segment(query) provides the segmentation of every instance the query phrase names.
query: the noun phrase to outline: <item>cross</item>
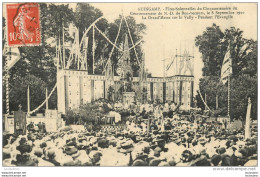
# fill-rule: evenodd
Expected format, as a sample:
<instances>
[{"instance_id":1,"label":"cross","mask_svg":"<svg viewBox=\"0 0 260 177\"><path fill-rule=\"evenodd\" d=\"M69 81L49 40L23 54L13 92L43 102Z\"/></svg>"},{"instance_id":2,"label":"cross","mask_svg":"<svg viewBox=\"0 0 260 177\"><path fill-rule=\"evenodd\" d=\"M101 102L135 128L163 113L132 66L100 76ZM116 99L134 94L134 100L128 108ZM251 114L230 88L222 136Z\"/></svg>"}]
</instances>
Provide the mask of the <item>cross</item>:
<instances>
[{"instance_id":1,"label":"cross","mask_svg":"<svg viewBox=\"0 0 260 177\"><path fill-rule=\"evenodd\" d=\"M18 108L19 106L19 111L21 111L22 105L20 103L19 105Z\"/></svg>"}]
</instances>

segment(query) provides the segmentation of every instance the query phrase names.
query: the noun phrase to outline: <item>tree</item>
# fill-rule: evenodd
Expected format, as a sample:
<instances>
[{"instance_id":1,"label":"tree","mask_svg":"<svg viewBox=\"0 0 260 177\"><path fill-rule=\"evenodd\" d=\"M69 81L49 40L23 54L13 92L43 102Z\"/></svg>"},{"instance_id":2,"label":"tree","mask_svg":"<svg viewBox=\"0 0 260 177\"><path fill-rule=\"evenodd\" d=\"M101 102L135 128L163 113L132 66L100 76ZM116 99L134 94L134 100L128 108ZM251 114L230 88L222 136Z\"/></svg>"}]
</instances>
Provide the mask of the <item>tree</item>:
<instances>
[{"instance_id":1,"label":"tree","mask_svg":"<svg viewBox=\"0 0 260 177\"><path fill-rule=\"evenodd\" d=\"M68 5L58 5L52 4L48 5L42 2L40 5L41 31L41 46L23 46L19 47L21 57L19 61L10 70L10 89L14 88L18 85L16 84L21 82L21 78L28 76L29 74L43 81L46 85L49 91L53 88L56 82L56 66L54 65L55 51L56 51L55 46L56 42L55 37L61 34L63 24L66 28L73 20L73 10L69 9ZM10 92L10 97L14 97L11 94L18 96L22 100L20 101L26 100L26 94L20 94L22 93L26 93L26 86L24 90L15 89ZM57 106L56 91L50 99L49 104L49 108L56 108ZM17 104L10 104L10 111L17 110ZM40 97L35 97L34 99L37 103L42 101ZM3 63L5 63L5 57L3 57ZM31 88L32 93L34 88ZM12 101L10 98L10 103Z\"/></svg>"},{"instance_id":2,"label":"tree","mask_svg":"<svg viewBox=\"0 0 260 177\"><path fill-rule=\"evenodd\" d=\"M243 36L243 32L238 28L232 27L222 32L217 24L213 24L214 26L206 28L202 35L197 36L195 40L197 46L202 55L202 59L204 63L203 72L203 77L200 81L199 86L202 96L207 95L207 104L213 111L216 107L216 97L218 97L219 109L214 111L216 114L227 115L227 85L223 85L220 81L221 68L225 54L230 50L232 62L232 68L233 72L231 76L231 91L230 95L231 101L230 114L232 118L237 118L241 116L245 118L247 103L247 98L250 96L252 100L252 118L257 118L256 110L257 102L255 99L257 96L257 47L257 41L246 39ZM197 95L196 97L198 105L203 109L205 109L204 103L202 103L201 97Z\"/></svg>"},{"instance_id":3,"label":"tree","mask_svg":"<svg viewBox=\"0 0 260 177\"><path fill-rule=\"evenodd\" d=\"M203 74L203 76L220 76L221 67L223 58L224 58L225 53L224 53L227 47L228 46L222 45L222 41L224 36L224 34L216 24L214 24L210 27L207 27L203 34L196 37L195 41L195 45L200 48L199 49L200 53L201 52L204 65L203 70L202 68Z\"/></svg>"},{"instance_id":4,"label":"tree","mask_svg":"<svg viewBox=\"0 0 260 177\"><path fill-rule=\"evenodd\" d=\"M201 78L200 81L199 88L201 92L201 94L204 100L207 104L210 109L212 110L216 110L216 105L218 104L218 110L217 112L222 116L226 116L227 114L227 87L222 84L222 82L220 82L218 77L209 76L207 77ZM206 108L199 94L199 92L196 97L197 102L197 106L204 110ZM216 101L218 101L219 102L217 104ZM217 98L218 96L218 100L215 99L217 99L216 96Z\"/></svg>"},{"instance_id":5,"label":"tree","mask_svg":"<svg viewBox=\"0 0 260 177\"><path fill-rule=\"evenodd\" d=\"M52 4L40 3L41 33L41 46L25 46L19 47L21 58L10 71L10 88L15 88L22 79L30 74L43 81L50 92L56 83L56 67L54 63L54 60L56 56L56 46L58 42L58 38L62 36L63 26L65 30L65 42L68 42L72 40L71 36L66 32L70 24L75 24L79 29L80 40L81 39L85 29L89 27L95 20L103 15L103 14L100 10L95 8L87 3L77 3L77 6L74 12L68 5L62 4ZM95 42L96 46L95 55L95 63L96 65L95 74L102 74L103 70L103 67L107 60L112 48L112 45L108 43L104 37L96 30L95 35ZM96 23L96 25L111 41L115 40L119 26L120 18L112 23L108 23L106 19L103 19ZM134 18L130 17L126 17L128 21L131 34L132 34L134 43L135 42L139 41L144 33L145 27L143 24L137 24ZM135 74L137 77L139 67L136 60L133 49L130 53L131 57L132 65ZM52 110L57 107L57 92L54 92L49 102L49 106ZM112 63L116 70L118 58L122 55L119 51L115 50L112 56ZM93 56L91 46L88 50L88 64L89 72L92 72L92 56ZM124 23L119 37L117 45L123 42L123 35L129 33ZM12 90L12 94L19 95L20 100L26 100L26 94L21 94L20 94L18 89ZM14 104L10 104L10 111L18 110L16 103ZM89 45L92 46L92 30L90 30L88 35L89 37ZM140 59L141 53L141 44L135 48ZM65 49L65 54L67 58L70 54L69 49ZM41 97L35 97L35 102L41 102ZM3 55L3 67L7 58ZM3 18L3 27L4 27L6 19ZM3 39L3 44L5 44L5 39ZM26 89L22 92L26 93Z\"/></svg>"},{"instance_id":6,"label":"tree","mask_svg":"<svg viewBox=\"0 0 260 177\"><path fill-rule=\"evenodd\" d=\"M238 118L241 116L245 119L247 110L248 102L248 97L252 98L251 99L252 106L251 111L251 116L253 119L257 119L257 77L252 77L249 75L241 75L236 78L237 79L232 79L231 88L231 109L233 118Z\"/></svg>"},{"instance_id":7,"label":"tree","mask_svg":"<svg viewBox=\"0 0 260 177\"><path fill-rule=\"evenodd\" d=\"M76 9L75 12L75 20L74 22L79 31L79 39L82 40L82 37L86 29L97 19L102 16L103 16L103 14L99 9L95 8L89 4L87 3L77 3ZM102 58L108 58L108 52L103 51L107 44L106 40L96 29L94 34L95 42L95 65L98 64L95 68L95 74L100 74L102 73L104 64ZM93 53L92 49L93 43L93 32L92 27L90 31L89 31L87 36L89 37L88 42L88 52L87 57L88 55L87 61L90 74L91 73L93 73ZM97 28L106 33L106 32L108 28L108 23L106 19L102 19L96 23Z\"/></svg>"},{"instance_id":8,"label":"tree","mask_svg":"<svg viewBox=\"0 0 260 177\"><path fill-rule=\"evenodd\" d=\"M29 85L30 91L30 107L31 111L39 106L45 99L45 89L47 85L43 80L33 75L28 75L26 76L17 78L13 85L11 86L10 87L10 107L13 107L12 111L17 111L20 104L22 105L22 110L24 111L28 111L27 108L27 89ZM40 110L44 110L44 106L43 108Z\"/></svg>"},{"instance_id":9,"label":"tree","mask_svg":"<svg viewBox=\"0 0 260 177\"><path fill-rule=\"evenodd\" d=\"M127 26L128 23L129 30L132 37L133 42L136 43L142 39L144 34L145 34L146 27L143 23L137 24L135 19L131 16L126 16L128 17L125 17L127 21L127 25L124 20L123 20L121 28L121 32L119 34L118 41L120 42L119 44L122 48L126 33L129 36L129 34ZM137 56L137 57L133 49L130 50L130 60L131 66L133 70L133 77L137 77L139 73L140 67L138 62L137 59L138 57L139 62L141 62L141 59L143 55L142 50L142 43L136 46L135 45ZM110 41L115 41L117 33L120 25L121 17L122 17L120 14L119 18L109 25L108 35L110 39L113 39ZM112 55L112 63L115 68L115 72L117 70L118 66L118 60L121 56L122 55L120 51L114 49L114 53ZM130 47L132 47L131 39L128 37ZM112 47L110 44L108 47L108 51L111 51Z\"/></svg>"}]
</instances>

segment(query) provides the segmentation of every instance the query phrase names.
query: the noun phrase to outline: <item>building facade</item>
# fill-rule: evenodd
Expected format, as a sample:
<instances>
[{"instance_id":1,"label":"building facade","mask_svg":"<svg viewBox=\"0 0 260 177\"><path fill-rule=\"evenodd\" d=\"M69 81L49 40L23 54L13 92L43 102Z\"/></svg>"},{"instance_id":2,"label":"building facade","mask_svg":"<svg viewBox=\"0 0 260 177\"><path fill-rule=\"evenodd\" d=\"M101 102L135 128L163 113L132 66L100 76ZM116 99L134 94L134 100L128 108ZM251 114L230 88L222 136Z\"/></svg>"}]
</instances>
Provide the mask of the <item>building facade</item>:
<instances>
[{"instance_id":1,"label":"building facade","mask_svg":"<svg viewBox=\"0 0 260 177\"><path fill-rule=\"evenodd\" d=\"M128 40L127 36L126 34L124 45L123 55L119 60L119 68L118 76L115 76L113 70L110 59L108 61L104 75L95 75L89 74L87 70L58 69L57 73L58 111L65 114L67 110L79 108L80 104L89 103L99 99L105 99L127 103L135 101L146 102L158 102L162 103L167 102L173 102L176 104L182 104L182 109L189 110L193 105L193 98L194 78L193 74L189 75L176 75L168 77L153 77L147 78L143 62L140 68L139 77L133 77L133 72L131 67ZM126 99L125 97L129 97L131 99Z\"/></svg>"},{"instance_id":2,"label":"building facade","mask_svg":"<svg viewBox=\"0 0 260 177\"><path fill-rule=\"evenodd\" d=\"M57 85L58 95L58 108L59 112L65 113L69 109L76 109L80 106L78 105L87 103L103 98L108 100L109 92L109 88L112 87L114 91L113 96L113 100L120 100L120 98L116 99L115 96L116 92L118 92L120 87L120 76L114 76L114 81L113 86L110 82L108 85L105 75L89 75L87 71L67 70L59 70L57 75L58 79ZM193 105L193 100L194 76L175 75L177 76L173 76L164 78L158 77L147 78L146 82L142 84L145 89L144 95L146 94L147 101L154 102L159 102L161 103L170 101L178 104L183 103L183 108L189 110ZM135 92L138 92L140 84L140 77L133 77L133 88Z\"/></svg>"}]
</instances>

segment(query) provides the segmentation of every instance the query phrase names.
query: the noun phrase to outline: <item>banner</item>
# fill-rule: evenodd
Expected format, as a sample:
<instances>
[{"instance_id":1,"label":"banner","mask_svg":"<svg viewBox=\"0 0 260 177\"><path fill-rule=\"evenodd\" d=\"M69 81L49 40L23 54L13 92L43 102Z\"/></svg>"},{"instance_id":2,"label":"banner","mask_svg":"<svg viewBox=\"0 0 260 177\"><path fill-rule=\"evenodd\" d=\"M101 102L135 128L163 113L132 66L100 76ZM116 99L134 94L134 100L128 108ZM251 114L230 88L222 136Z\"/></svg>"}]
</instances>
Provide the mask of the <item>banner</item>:
<instances>
[{"instance_id":1,"label":"banner","mask_svg":"<svg viewBox=\"0 0 260 177\"><path fill-rule=\"evenodd\" d=\"M227 82L228 76L232 74L232 62L230 50L230 47L228 47L227 51L224 58L221 71L221 80L223 83L224 85Z\"/></svg>"}]
</instances>

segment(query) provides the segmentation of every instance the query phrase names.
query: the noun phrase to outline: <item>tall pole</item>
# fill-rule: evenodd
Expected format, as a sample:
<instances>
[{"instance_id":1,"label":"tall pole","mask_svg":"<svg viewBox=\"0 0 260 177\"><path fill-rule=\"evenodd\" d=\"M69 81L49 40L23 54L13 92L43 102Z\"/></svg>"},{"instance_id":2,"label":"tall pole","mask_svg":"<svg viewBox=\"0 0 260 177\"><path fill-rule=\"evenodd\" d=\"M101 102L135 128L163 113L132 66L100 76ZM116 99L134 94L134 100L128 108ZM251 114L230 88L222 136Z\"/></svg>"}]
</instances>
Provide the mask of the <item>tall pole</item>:
<instances>
[{"instance_id":1,"label":"tall pole","mask_svg":"<svg viewBox=\"0 0 260 177\"><path fill-rule=\"evenodd\" d=\"M9 105L9 73L7 65L8 64L8 60L11 61L11 49L9 46L9 57L7 58L6 59L5 65L6 69L5 67L6 73L6 78L5 76L6 82L6 114L8 115L10 114Z\"/></svg>"},{"instance_id":2,"label":"tall pole","mask_svg":"<svg viewBox=\"0 0 260 177\"><path fill-rule=\"evenodd\" d=\"M245 131L245 137L244 135L245 139L246 141L246 139L251 137L250 124L250 120L251 106L251 100L249 96L248 100L248 104L246 116Z\"/></svg>"},{"instance_id":3,"label":"tall pole","mask_svg":"<svg viewBox=\"0 0 260 177\"><path fill-rule=\"evenodd\" d=\"M64 22L62 27L63 35L63 40L62 38L63 42L63 64L64 66L63 67L65 68L65 42L64 37L65 39L64 34Z\"/></svg>"},{"instance_id":4,"label":"tall pole","mask_svg":"<svg viewBox=\"0 0 260 177\"><path fill-rule=\"evenodd\" d=\"M46 110L48 110L48 89L46 87Z\"/></svg>"},{"instance_id":5,"label":"tall pole","mask_svg":"<svg viewBox=\"0 0 260 177\"><path fill-rule=\"evenodd\" d=\"M218 94L216 94L216 111L218 108Z\"/></svg>"},{"instance_id":6,"label":"tall pole","mask_svg":"<svg viewBox=\"0 0 260 177\"><path fill-rule=\"evenodd\" d=\"M228 80L228 116L230 119L230 75L229 73Z\"/></svg>"},{"instance_id":7,"label":"tall pole","mask_svg":"<svg viewBox=\"0 0 260 177\"><path fill-rule=\"evenodd\" d=\"M85 69L86 71L88 67L87 62L87 55L88 41L88 37L85 37L85 41L84 45L85 43L83 50L84 48L85 53L85 57L84 62L85 60L84 66L85 64Z\"/></svg>"},{"instance_id":8,"label":"tall pole","mask_svg":"<svg viewBox=\"0 0 260 177\"><path fill-rule=\"evenodd\" d=\"M178 58L177 49L176 47L176 58L175 56L176 62L175 75L179 74L178 73L177 68L177 60L178 60L177 56Z\"/></svg>"},{"instance_id":9,"label":"tall pole","mask_svg":"<svg viewBox=\"0 0 260 177\"><path fill-rule=\"evenodd\" d=\"M95 51L95 37L94 39L95 35L94 32L95 34L95 29L93 25L93 34L92 39L93 37L92 51L93 61L92 66L93 64L92 68L93 66L93 75L94 73L95 67L94 69L95 66L94 65Z\"/></svg>"},{"instance_id":10,"label":"tall pole","mask_svg":"<svg viewBox=\"0 0 260 177\"><path fill-rule=\"evenodd\" d=\"M230 100L231 102L230 97L230 85L231 87L230 83L231 85L230 81L231 83L230 75L231 77L232 67L232 63L231 59L232 61L231 52L231 39L229 45L229 51L230 49L229 53L230 51L229 64L230 64L229 68L228 83L228 117L231 118L230 115L230 103L231 105Z\"/></svg>"},{"instance_id":11,"label":"tall pole","mask_svg":"<svg viewBox=\"0 0 260 177\"><path fill-rule=\"evenodd\" d=\"M29 115L30 109L30 93L29 86L28 84L27 93L27 111Z\"/></svg>"},{"instance_id":12,"label":"tall pole","mask_svg":"<svg viewBox=\"0 0 260 177\"><path fill-rule=\"evenodd\" d=\"M207 95L207 94L205 92L205 102L207 106ZM207 107L205 108L207 111Z\"/></svg>"}]
</instances>

